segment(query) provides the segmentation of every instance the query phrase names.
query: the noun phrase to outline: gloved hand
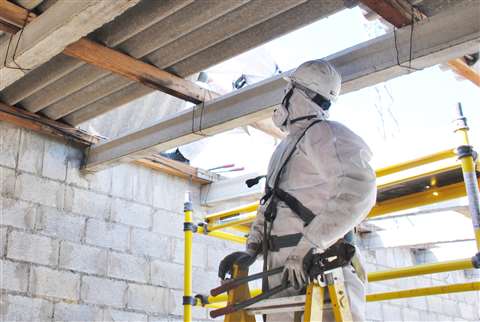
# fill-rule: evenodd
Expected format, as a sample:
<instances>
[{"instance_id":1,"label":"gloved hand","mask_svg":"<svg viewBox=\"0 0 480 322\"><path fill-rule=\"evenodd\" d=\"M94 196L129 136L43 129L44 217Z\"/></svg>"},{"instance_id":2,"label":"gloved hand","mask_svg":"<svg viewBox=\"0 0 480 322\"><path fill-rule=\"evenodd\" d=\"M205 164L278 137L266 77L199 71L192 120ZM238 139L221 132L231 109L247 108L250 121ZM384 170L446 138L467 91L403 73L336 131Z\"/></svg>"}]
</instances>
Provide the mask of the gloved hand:
<instances>
[{"instance_id":1,"label":"gloved hand","mask_svg":"<svg viewBox=\"0 0 480 322\"><path fill-rule=\"evenodd\" d=\"M307 242L303 242L301 241L292 251L285 262L284 267L282 278L283 283L289 283L294 289L298 291L302 289L309 281L308 272L309 267L310 267L313 255L313 249L311 245Z\"/></svg>"},{"instance_id":2,"label":"gloved hand","mask_svg":"<svg viewBox=\"0 0 480 322\"><path fill-rule=\"evenodd\" d=\"M236 264L243 269L247 268L252 265L255 261L258 253L258 244L248 244L246 251L239 251L228 255L220 262L218 271L218 275L220 279L224 280L227 273L232 274L233 265Z\"/></svg>"}]
</instances>

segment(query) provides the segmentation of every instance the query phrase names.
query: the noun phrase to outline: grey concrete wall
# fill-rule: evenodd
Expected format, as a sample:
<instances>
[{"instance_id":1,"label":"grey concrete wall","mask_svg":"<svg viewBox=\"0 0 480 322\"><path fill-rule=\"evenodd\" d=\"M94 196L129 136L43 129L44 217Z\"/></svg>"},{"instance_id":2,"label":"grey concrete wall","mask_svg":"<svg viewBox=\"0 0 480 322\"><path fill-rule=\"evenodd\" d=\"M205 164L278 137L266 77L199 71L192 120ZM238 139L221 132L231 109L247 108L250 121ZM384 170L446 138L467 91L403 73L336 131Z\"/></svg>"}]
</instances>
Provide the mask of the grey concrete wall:
<instances>
[{"instance_id":1,"label":"grey concrete wall","mask_svg":"<svg viewBox=\"0 0 480 322\"><path fill-rule=\"evenodd\" d=\"M79 173L80 150L62 142L0 122L0 321L180 321L183 310L181 303L183 280L183 254L182 211L185 191L192 191L197 219L202 218L203 210L199 208L199 187L181 179L133 165L124 165L86 176ZM479 321L479 295L472 292L450 295L372 303L367 304L368 321ZM220 259L241 246L202 236L195 236L193 259L193 285L195 293L205 293L218 284L216 269ZM426 277L368 284L369 292L376 292L465 281L479 280L472 272L454 272ZM371 248L367 240L363 243L367 269L371 271L415 264L415 258L410 249ZM207 320L207 311L201 308L194 308L195 320Z\"/></svg>"},{"instance_id":2,"label":"grey concrete wall","mask_svg":"<svg viewBox=\"0 0 480 322\"><path fill-rule=\"evenodd\" d=\"M63 142L0 122L0 179L1 185L0 208L0 321L171 321L181 319L183 308L181 302L183 283L183 205L185 191L191 190L195 204L199 205L199 187L179 178L134 165L124 165L86 176L79 172L81 154L79 150ZM194 251L194 292L205 292L217 285L216 270L218 259L224 254L237 248L233 245L196 235ZM206 309L196 308L193 316L200 321L207 318ZM196 215L201 216L201 210L196 206Z\"/></svg>"}]
</instances>

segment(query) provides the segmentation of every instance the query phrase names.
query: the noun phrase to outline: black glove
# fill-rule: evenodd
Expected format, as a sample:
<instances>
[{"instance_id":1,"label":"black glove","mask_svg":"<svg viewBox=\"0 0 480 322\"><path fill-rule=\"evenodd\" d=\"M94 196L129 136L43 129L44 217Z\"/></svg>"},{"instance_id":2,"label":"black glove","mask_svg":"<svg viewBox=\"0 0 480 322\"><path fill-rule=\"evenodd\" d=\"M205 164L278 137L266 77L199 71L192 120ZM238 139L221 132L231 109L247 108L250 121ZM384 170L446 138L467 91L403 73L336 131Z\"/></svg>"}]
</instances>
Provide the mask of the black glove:
<instances>
[{"instance_id":1,"label":"black glove","mask_svg":"<svg viewBox=\"0 0 480 322\"><path fill-rule=\"evenodd\" d=\"M245 269L252 265L256 259L256 254L251 252L243 252L239 251L226 256L219 264L218 277L224 280L227 273L232 274L233 264L237 264L240 268Z\"/></svg>"}]
</instances>

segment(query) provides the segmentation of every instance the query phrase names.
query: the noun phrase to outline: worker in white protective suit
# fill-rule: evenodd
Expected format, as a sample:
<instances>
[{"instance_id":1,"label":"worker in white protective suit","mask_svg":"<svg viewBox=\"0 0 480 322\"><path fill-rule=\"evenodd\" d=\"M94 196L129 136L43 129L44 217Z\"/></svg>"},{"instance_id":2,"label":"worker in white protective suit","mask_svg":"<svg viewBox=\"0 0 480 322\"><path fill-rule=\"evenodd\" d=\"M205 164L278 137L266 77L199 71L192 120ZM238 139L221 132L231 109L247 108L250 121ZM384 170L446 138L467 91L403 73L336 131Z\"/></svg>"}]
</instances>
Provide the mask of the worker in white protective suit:
<instances>
[{"instance_id":1,"label":"worker in white protective suit","mask_svg":"<svg viewBox=\"0 0 480 322\"><path fill-rule=\"evenodd\" d=\"M299 294L308 282L303 265L305 257L313 250L317 253L321 253L341 239L365 218L375 203L376 195L375 173L369 164L371 151L362 139L342 124L327 120L329 106L339 95L341 84L341 76L327 61L315 60L301 64L289 77L289 81L282 104L274 113L273 120L277 126L288 133L287 137L279 144L272 156L267 175L267 190L250 231L245 252L238 252L230 255L220 264L219 275L225 277L225 272L230 269L232 263L249 266L262 252L262 245L268 245L267 263L268 269L284 266L283 274L272 275L267 282L270 289L287 280L293 286L276 297L280 297ZM354 267L350 265L343 267L344 280L349 298L354 321L364 321L365 291L364 274L358 264ZM266 321L295 321L294 313L269 314ZM313 215L310 219L300 215L302 209ZM327 313L323 321L334 321L333 314ZM291 205L292 197L301 204L300 209ZM263 237L269 238L266 244Z\"/></svg>"}]
</instances>

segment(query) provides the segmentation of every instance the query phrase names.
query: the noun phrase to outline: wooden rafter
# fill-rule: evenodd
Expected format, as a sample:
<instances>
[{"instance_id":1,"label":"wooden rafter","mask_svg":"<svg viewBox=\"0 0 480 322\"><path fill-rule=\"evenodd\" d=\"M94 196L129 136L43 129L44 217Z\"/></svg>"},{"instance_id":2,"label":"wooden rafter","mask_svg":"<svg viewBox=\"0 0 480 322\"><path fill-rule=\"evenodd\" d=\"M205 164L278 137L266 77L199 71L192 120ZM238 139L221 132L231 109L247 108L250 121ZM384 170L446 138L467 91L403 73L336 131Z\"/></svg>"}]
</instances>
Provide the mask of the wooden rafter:
<instances>
[{"instance_id":1,"label":"wooden rafter","mask_svg":"<svg viewBox=\"0 0 480 322\"><path fill-rule=\"evenodd\" d=\"M22 27L33 20L36 16L34 13L27 10L6 0L0 0L0 20L4 23L9 24L13 29L15 26L17 31Z\"/></svg>"},{"instance_id":2,"label":"wooden rafter","mask_svg":"<svg viewBox=\"0 0 480 322\"><path fill-rule=\"evenodd\" d=\"M201 169L173 160L157 155L144 159L136 160L135 162L146 167L172 175L183 178L191 180L196 183L205 184L211 183L216 180L217 175Z\"/></svg>"},{"instance_id":3,"label":"wooden rafter","mask_svg":"<svg viewBox=\"0 0 480 322\"><path fill-rule=\"evenodd\" d=\"M87 146L98 143L100 138L91 135L79 129L69 126L66 124L43 117L37 114L26 111L22 109L10 106L1 102L0 103L0 121L5 121L16 125L25 128L41 133L62 138L67 140L74 141L82 145Z\"/></svg>"},{"instance_id":4,"label":"wooden rafter","mask_svg":"<svg viewBox=\"0 0 480 322\"><path fill-rule=\"evenodd\" d=\"M409 25L414 20L418 20L426 18L426 15L416 8L411 5L405 0L360 0L363 4L376 13L385 20L397 28L400 28ZM459 58L448 61L448 65L454 72L470 81L480 87L480 74L472 68L466 64L462 58Z\"/></svg>"},{"instance_id":5,"label":"wooden rafter","mask_svg":"<svg viewBox=\"0 0 480 322\"><path fill-rule=\"evenodd\" d=\"M142 61L97 43L86 38L83 38L78 41L66 47L63 53L69 56L79 59L103 69L105 69L143 84L154 89L164 92L171 95L197 104L217 96L219 96L189 81L174 75Z\"/></svg>"}]
</instances>

